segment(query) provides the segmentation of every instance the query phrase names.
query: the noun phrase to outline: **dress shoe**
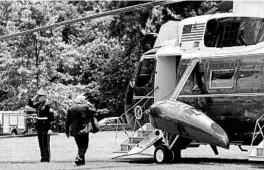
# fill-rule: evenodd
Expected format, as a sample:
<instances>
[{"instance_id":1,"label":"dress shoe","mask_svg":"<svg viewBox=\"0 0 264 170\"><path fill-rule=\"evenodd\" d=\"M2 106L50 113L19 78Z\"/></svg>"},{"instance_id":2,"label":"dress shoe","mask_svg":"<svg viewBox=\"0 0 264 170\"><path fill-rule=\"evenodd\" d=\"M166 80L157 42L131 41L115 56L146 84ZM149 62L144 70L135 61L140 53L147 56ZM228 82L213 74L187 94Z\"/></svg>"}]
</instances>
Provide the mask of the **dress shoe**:
<instances>
[{"instance_id":1,"label":"dress shoe","mask_svg":"<svg viewBox=\"0 0 264 170\"><path fill-rule=\"evenodd\" d=\"M42 158L40 162L51 162L49 161L51 160L47 159Z\"/></svg>"},{"instance_id":2,"label":"dress shoe","mask_svg":"<svg viewBox=\"0 0 264 170\"><path fill-rule=\"evenodd\" d=\"M85 165L85 159L84 158L76 157L75 162L75 163L77 166L81 165Z\"/></svg>"}]
</instances>

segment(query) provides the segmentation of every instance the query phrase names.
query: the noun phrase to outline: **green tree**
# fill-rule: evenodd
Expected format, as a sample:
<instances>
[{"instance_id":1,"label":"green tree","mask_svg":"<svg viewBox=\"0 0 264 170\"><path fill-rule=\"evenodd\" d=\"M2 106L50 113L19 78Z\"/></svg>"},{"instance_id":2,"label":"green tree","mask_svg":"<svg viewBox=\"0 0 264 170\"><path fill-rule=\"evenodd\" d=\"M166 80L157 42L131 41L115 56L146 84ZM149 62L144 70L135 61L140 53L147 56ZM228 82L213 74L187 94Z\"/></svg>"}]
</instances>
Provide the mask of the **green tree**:
<instances>
[{"instance_id":1,"label":"green tree","mask_svg":"<svg viewBox=\"0 0 264 170\"><path fill-rule=\"evenodd\" d=\"M23 108L27 103L28 98L32 97L38 89L42 88L47 90L49 94L49 99L54 102L54 107L58 110L66 110L76 95L85 94L88 100L95 105L101 115L119 115L123 113L125 92L129 81L132 76L138 61L142 54L152 48L155 40L155 38L147 34L154 32L157 33L161 25L169 20L179 20L188 17L203 14L218 2L182 2L180 3L143 9L138 11L134 11L123 14L94 19L42 31L0 42L0 109L13 110ZM5 35L47 25L104 11L125 7L142 3L146 3L146 1L67 1L63 2L55 1L36 2L32 1L19 1L15 2L0 2L0 35Z\"/></svg>"}]
</instances>

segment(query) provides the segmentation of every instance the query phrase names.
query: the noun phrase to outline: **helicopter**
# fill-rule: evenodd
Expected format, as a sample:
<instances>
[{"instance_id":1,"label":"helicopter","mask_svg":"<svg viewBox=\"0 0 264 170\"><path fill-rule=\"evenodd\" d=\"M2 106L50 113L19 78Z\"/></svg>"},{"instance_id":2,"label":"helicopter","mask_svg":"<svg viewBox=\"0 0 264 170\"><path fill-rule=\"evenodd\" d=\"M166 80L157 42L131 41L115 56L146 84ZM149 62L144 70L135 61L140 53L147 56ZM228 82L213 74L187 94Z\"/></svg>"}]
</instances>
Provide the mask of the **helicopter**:
<instances>
[{"instance_id":1,"label":"helicopter","mask_svg":"<svg viewBox=\"0 0 264 170\"><path fill-rule=\"evenodd\" d=\"M137 120L139 123L137 129L146 123L150 122L152 126L163 131L169 145L165 145L162 141L158 141L154 144L156 148L154 154L156 162L161 163L171 160L177 161L181 156L181 151L189 147L192 141L196 141L208 144L212 147L214 153L218 154L217 147L229 148L230 144L242 145L250 142L256 121L261 115L263 108L263 58L263 12L263 3L259 1L254 4L248 4L237 1L224 1L215 8L209 11L205 15L188 18L181 21L171 21L162 26L153 49L143 54L127 89L126 99L126 110L125 115L132 128ZM130 7L114 10L38 28L0 37L0 41L42 30L114 14L118 14L153 6L179 2L181 1L156 1ZM253 9L259 9L257 13L248 13ZM163 153L163 158L158 158L158 153Z\"/></svg>"},{"instance_id":2,"label":"helicopter","mask_svg":"<svg viewBox=\"0 0 264 170\"><path fill-rule=\"evenodd\" d=\"M126 116L132 126L138 129L142 125L150 122L152 126L165 132L167 138L167 146L162 142L156 143L154 155L156 163L161 163L172 160L177 161L181 156L181 150L185 149L194 141L209 144L217 156L218 152L217 147L228 149L231 144L238 145L242 151L247 151L240 146L252 143L252 137L256 121L262 116L264 107L263 84L264 39L263 11L264 3L259 1L250 2L242 1L223 1L218 7L209 11L205 15L188 18L181 21L171 21L163 25L157 38L156 42L154 48L143 54L134 75L127 88L126 103ZM252 13L253 9L260 12ZM260 142L260 137L255 143ZM263 133L262 128L259 133Z\"/></svg>"}]
</instances>

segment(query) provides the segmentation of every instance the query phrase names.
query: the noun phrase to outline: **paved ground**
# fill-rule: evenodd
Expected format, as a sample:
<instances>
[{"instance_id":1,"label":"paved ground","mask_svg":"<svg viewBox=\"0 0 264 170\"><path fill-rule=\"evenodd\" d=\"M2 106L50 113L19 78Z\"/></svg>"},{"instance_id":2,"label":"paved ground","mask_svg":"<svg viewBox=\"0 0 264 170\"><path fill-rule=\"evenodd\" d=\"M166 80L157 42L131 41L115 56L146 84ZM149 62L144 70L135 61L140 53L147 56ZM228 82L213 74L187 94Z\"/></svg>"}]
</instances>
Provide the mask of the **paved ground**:
<instances>
[{"instance_id":1,"label":"paved ground","mask_svg":"<svg viewBox=\"0 0 264 170\"><path fill-rule=\"evenodd\" d=\"M231 146L230 150L219 149L219 155L215 156L209 146L202 146L198 148L192 148L185 150L182 154L183 158L181 162L176 164L157 164L155 163L152 155L147 156L137 155L115 159L111 158L118 155L112 153L116 145L125 139L125 135L124 132L118 132L110 131L108 132L100 132L96 134L90 134L90 143L88 151L86 155L86 165L78 167L73 163L77 148L73 138L67 139L64 134L60 134L51 136L51 153L52 155L50 163L39 163L40 155L36 136L26 137L18 137L12 138L0 137L0 169L35 169L39 170L58 169L121 169L141 170L148 169L154 170L159 169L212 169L216 170L221 169L246 169L244 170L253 169L260 169L264 168L264 163L256 163L248 162L247 158L248 154L247 152L241 152L237 146ZM152 154L153 152L153 148L151 148L145 153ZM249 149L248 145L243 148Z\"/></svg>"}]
</instances>

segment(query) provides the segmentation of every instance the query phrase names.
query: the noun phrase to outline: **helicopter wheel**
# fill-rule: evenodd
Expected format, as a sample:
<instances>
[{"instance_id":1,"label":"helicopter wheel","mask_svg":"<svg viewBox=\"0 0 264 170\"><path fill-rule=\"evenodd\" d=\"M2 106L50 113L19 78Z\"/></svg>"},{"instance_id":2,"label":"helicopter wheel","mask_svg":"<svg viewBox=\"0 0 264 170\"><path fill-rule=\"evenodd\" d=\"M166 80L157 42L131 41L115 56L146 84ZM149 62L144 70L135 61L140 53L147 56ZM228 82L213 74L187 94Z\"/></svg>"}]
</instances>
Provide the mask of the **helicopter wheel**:
<instances>
[{"instance_id":1,"label":"helicopter wheel","mask_svg":"<svg viewBox=\"0 0 264 170\"><path fill-rule=\"evenodd\" d=\"M166 163L171 162L174 158L174 153L165 145L161 145L157 146L154 152L154 158L156 163Z\"/></svg>"}]
</instances>

